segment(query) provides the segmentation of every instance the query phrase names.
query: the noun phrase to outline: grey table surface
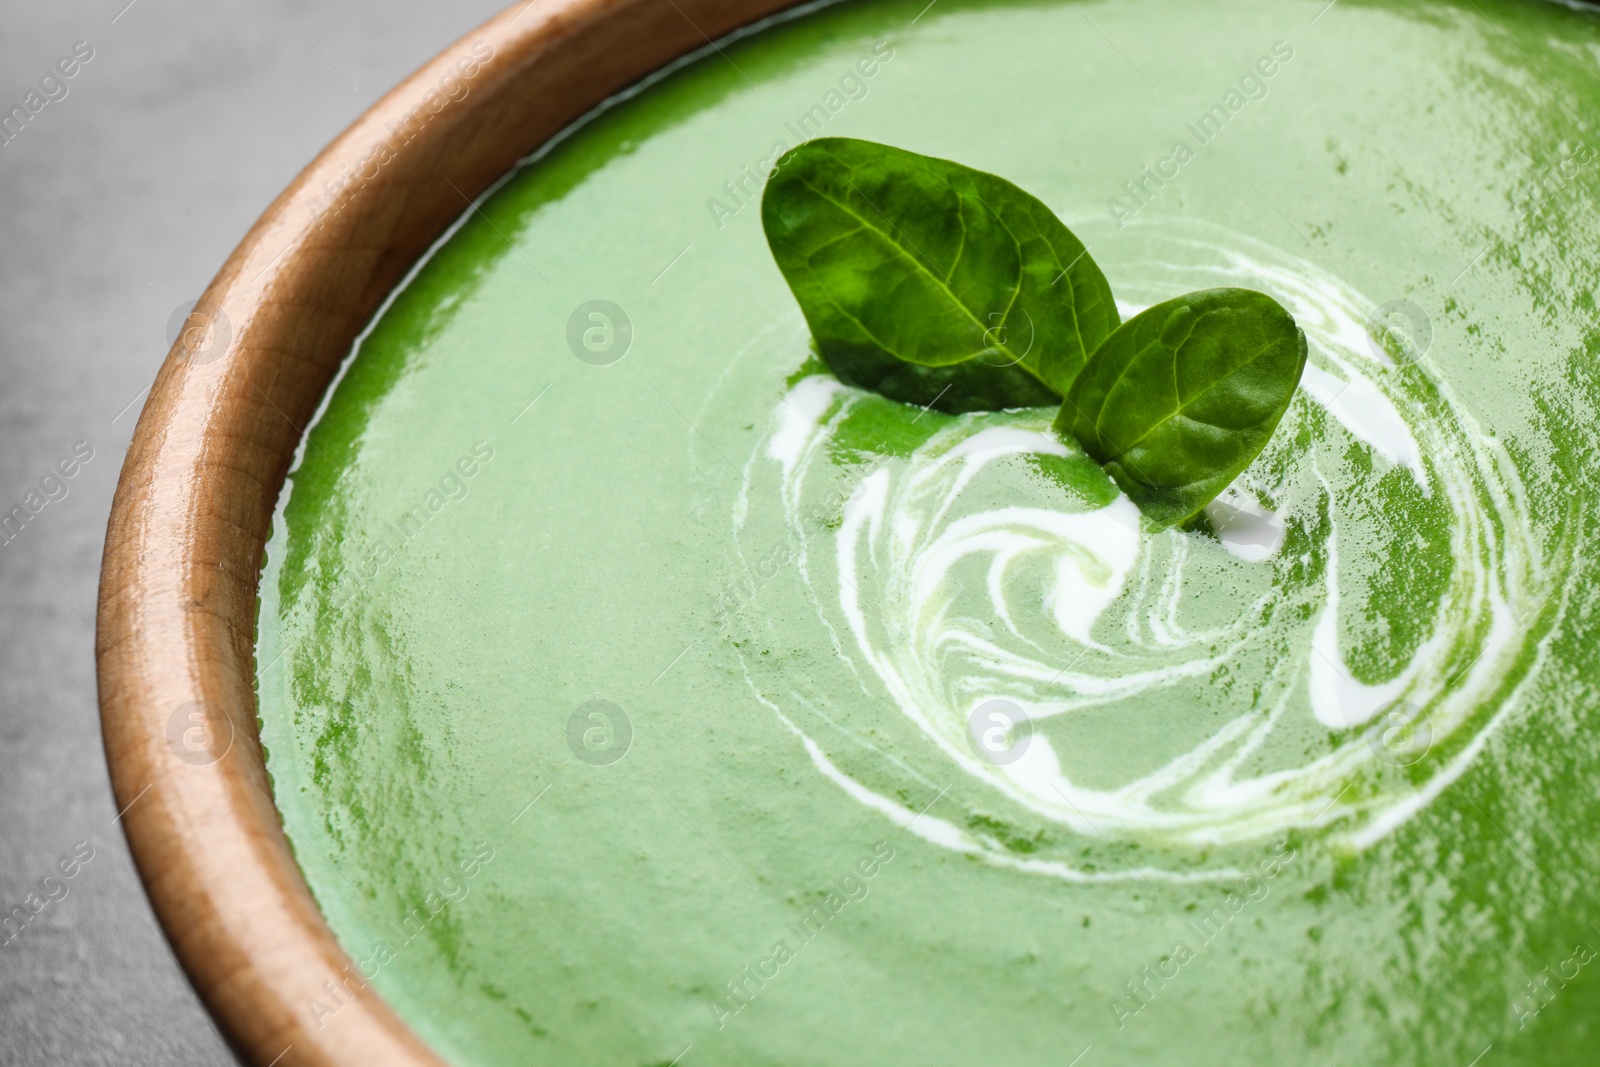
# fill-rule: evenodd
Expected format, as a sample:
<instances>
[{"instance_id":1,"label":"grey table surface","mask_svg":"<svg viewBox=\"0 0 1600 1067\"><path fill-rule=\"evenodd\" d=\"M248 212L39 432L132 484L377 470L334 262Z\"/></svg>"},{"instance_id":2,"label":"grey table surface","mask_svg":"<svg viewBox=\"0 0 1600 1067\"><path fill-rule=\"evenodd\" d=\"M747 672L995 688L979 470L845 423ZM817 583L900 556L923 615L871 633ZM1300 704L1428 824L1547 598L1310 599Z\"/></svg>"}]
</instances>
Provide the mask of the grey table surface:
<instances>
[{"instance_id":1,"label":"grey table surface","mask_svg":"<svg viewBox=\"0 0 1600 1067\"><path fill-rule=\"evenodd\" d=\"M118 825L101 747L93 658L93 620L102 543L113 490L144 394L166 352L171 313L198 295L260 212L316 152L405 74L504 5L496 0L344 0L338 4L295 0L105 0L46 3L0 0L0 114L22 103L63 55L93 50L71 79L45 85L52 97L14 138L0 145L0 515L26 504L38 513L0 545L0 917L34 897L46 905L21 928L0 931L0 1064L214 1064L234 1061L171 954L148 905ZM66 880L56 867L76 849L93 857ZM55 467L75 450L93 457L62 479Z\"/></svg>"}]
</instances>

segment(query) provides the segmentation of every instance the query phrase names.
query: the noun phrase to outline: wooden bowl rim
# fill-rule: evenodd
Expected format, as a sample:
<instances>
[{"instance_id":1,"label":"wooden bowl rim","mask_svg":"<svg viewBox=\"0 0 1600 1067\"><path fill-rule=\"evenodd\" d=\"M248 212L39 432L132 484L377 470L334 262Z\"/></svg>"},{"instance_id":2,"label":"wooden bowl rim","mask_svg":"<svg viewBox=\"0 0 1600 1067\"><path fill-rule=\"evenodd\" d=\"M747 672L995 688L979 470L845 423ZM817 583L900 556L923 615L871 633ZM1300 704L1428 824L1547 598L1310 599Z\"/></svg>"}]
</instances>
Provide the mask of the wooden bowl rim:
<instances>
[{"instance_id":1,"label":"wooden bowl rim","mask_svg":"<svg viewBox=\"0 0 1600 1067\"><path fill-rule=\"evenodd\" d=\"M262 553L286 470L316 407L358 335L405 273L473 200L527 155L611 96L731 32L798 5L798 0L535 0L517 3L445 49L371 107L309 164L258 220L215 277L159 371L129 446L109 519L95 635L101 721L118 816L147 892L174 952L224 1035L244 1061L263 1067L364 1063L440 1067L443 1063L371 988L330 931L294 862L265 770L256 726L254 631Z\"/></svg>"}]
</instances>

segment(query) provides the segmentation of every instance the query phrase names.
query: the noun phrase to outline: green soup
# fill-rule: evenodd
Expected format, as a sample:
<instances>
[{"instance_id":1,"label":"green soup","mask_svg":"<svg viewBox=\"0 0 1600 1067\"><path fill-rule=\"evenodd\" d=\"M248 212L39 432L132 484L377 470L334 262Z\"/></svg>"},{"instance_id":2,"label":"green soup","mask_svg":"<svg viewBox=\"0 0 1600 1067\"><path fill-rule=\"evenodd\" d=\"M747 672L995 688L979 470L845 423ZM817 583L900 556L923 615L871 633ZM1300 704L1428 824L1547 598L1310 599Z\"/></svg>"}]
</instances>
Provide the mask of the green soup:
<instances>
[{"instance_id":1,"label":"green soup","mask_svg":"<svg viewBox=\"0 0 1600 1067\"><path fill-rule=\"evenodd\" d=\"M1548 2L872 1L802 11L724 44L601 110L506 179L409 278L365 334L307 439L267 547L257 653L263 736L279 808L308 883L355 964L343 989L306 988L307 1021L335 1028L347 999L368 983L446 1057L463 1064L1592 1064L1600 1042L1600 778L1594 564L1600 195L1600 19ZM759 218L760 183L778 152L816 134L861 136L1000 173L1043 199L1085 240L1129 313L1214 284L1260 288L1290 309L1311 340L1306 378L1272 444L1191 531L1149 532L1099 467L1049 434L1050 408L949 417L843 387L810 357L804 319L767 252Z\"/></svg>"}]
</instances>

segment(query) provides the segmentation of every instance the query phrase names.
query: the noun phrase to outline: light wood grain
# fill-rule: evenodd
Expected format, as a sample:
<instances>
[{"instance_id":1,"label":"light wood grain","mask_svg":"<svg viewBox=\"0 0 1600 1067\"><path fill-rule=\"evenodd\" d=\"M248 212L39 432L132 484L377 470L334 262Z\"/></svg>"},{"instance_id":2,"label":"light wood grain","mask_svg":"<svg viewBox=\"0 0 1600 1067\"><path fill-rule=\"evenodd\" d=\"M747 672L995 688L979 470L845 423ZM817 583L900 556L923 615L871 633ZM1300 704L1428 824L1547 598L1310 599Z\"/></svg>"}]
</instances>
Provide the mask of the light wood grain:
<instances>
[{"instance_id":1,"label":"light wood grain","mask_svg":"<svg viewBox=\"0 0 1600 1067\"><path fill-rule=\"evenodd\" d=\"M604 98L720 35L793 4L795 0L537 0L517 5L455 43L386 96L327 148L266 211L209 286L193 323L160 370L126 458L108 527L96 629L100 700L106 751L122 825L157 915L202 999L244 1061L258 1065L441 1064L370 988L318 1025L307 1000L360 985L354 967L321 918L289 852L265 773L256 730L253 641L258 579L273 507L302 431L357 333L414 261L474 197L517 161ZM358 175L340 202L328 195L351 171Z\"/></svg>"}]
</instances>

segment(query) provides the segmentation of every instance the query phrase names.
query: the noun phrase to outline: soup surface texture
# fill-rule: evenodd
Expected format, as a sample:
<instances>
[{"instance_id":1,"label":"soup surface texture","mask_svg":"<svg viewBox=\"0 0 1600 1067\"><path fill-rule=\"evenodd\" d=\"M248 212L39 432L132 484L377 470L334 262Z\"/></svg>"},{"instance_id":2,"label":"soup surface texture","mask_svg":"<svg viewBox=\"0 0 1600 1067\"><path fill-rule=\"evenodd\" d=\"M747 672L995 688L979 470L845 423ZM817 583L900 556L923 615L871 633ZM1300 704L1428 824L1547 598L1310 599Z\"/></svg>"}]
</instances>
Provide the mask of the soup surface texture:
<instances>
[{"instance_id":1,"label":"soup surface texture","mask_svg":"<svg viewBox=\"0 0 1600 1067\"><path fill-rule=\"evenodd\" d=\"M1589 1065L1600 1042L1600 766L1595 499L1600 252L1600 18L1553 2L874 0L805 10L713 48L597 112L508 177L420 264L363 336L302 447L268 543L256 650L263 739L283 823L321 908L361 973L435 1047L458 1064L1467 1064ZM1150 533L1096 464L1049 433L1052 408L945 416L844 387L812 359L804 319L765 247L760 182L779 151L817 134L864 137L990 170L1037 194L1086 241L1124 315L1189 290L1229 284L1267 291L1291 310L1311 342L1303 385L1271 444L1194 529ZM303 1010L315 1026L337 1027L348 993L308 987Z\"/></svg>"}]
</instances>

